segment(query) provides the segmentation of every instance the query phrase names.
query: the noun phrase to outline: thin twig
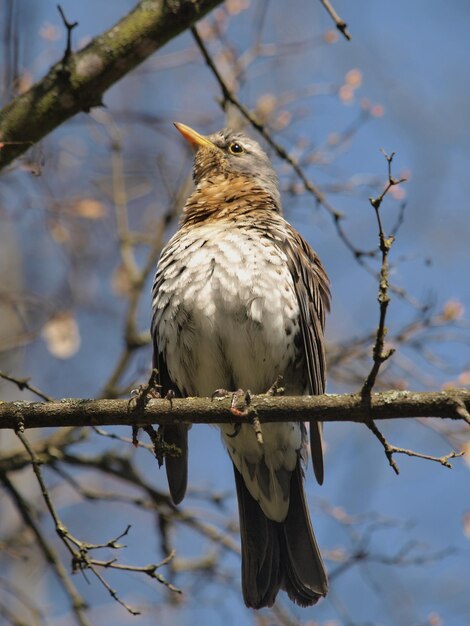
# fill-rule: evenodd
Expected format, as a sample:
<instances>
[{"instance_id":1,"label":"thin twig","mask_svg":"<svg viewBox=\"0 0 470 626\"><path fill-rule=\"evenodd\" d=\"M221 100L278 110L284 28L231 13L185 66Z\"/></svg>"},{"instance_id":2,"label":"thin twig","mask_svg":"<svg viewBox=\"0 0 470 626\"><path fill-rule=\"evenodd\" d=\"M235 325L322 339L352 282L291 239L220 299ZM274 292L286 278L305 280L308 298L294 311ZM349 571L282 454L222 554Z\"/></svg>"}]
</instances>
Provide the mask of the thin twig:
<instances>
[{"instance_id":1,"label":"thin twig","mask_svg":"<svg viewBox=\"0 0 470 626\"><path fill-rule=\"evenodd\" d=\"M31 513L30 507L10 480L7 473L0 470L0 480L8 493L9 493L19 513L27 527L31 529L36 538L38 545L46 560L51 566L59 581L68 596L77 623L81 626L91 626L84 613L87 606L85 602L72 582L69 578L65 569L56 553L43 536Z\"/></svg>"},{"instance_id":2,"label":"thin twig","mask_svg":"<svg viewBox=\"0 0 470 626\"><path fill-rule=\"evenodd\" d=\"M351 40L351 36L347 29L347 25L345 21L338 15L328 0L320 0L320 1L327 11L335 23L337 28L343 35L347 40Z\"/></svg>"},{"instance_id":3,"label":"thin twig","mask_svg":"<svg viewBox=\"0 0 470 626\"><path fill-rule=\"evenodd\" d=\"M315 199L318 205L322 206L329 214L340 239L356 260L367 272L374 276L377 274L365 263L365 258L372 258L376 256L376 250L369 250L359 249L349 237L343 225L345 216L330 203L323 192L307 177L299 163L277 142L272 137L265 124L260 123L256 117L239 101L224 79L210 55L208 50L196 27L192 26L191 31L208 67L212 72L221 89L223 97L221 104L223 109L227 101L231 102L256 131L260 134L282 160L288 163L305 188ZM390 285L389 289L399 297L406 300L414 307L420 309L420 305L406 294L404 290L394 285Z\"/></svg>"},{"instance_id":4,"label":"thin twig","mask_svg":"<svg viewBox=\"0 0 470 626\"><path fill-rule=\"evenodd\" d=\"M389 267L388 256L395 237L393 235L386 237L383 227L380 212L380 208L384 198L392 186L398 185L406 180L405 178L400 179L396 179L392 176L391 169L394 153L388 155L384 152L388 167L388 182L383 191L378 197L369 199L370 203L374 209L377 221L379 233L379 247L382 257L380 273L378 298L380 314L379 315L379 323L376 334L376 338L373 350L373 365L361 391L361 395L365 398L369 395L375 383L379 371L382 364L391 357L394 351L393 348L385 352L384 348L387 331L385 324L388 305L390 301L389 290Z\"/></svg>"},{"instance_id":5,"label":"thin twig","mask_svg":"<svg viewBox=\"0 0 470 626\"><path fill-rule=\"evenodd\" d=\"M57 8L61 16L62 20L67 32L67 39L66 48L62 59L62 63L65 67L68 61L72 51L71 46L72 36L72 32L75 27L79 25L77 21L73 22L69 22L66 17L61 5L57 5Z\"/></svg>"},{"instance_id":6,"label":"thin twig","mask_svg":"<svg viewBox=\"0 0 470 626\"><path fill-rule=\"evenodd\" d=\"M152 577L172 591L180 593L178 589L166 581L163 576L155 573L160 565L134 566L123 565L116 562L116 560L104 561L96 559L90 556L90 551L105 548L116 550L125 547L117 542L128 533L130 526L116 537L102 544L95 544L81 541L71 534L58 515L49 492L42 476L39 461L32 447L23 432L17 430L17 435L25 448L30 458L33 470L36 476L46 506L54 522L56 532L71 555L72 561L72 571L90 570L103 585L114 599L133 615L138 615L139 611L135 610L120 598L118 594L109 584L97 568L117 569L143 573Z\"/></svg>"},{"instance_id":7,"label":"thin twig","mask_svg":"<svg viewBox=\"0 0 470 626\"><path fill-rule=\"evenodd\" d=\"M29 383L30 378L17 378L0 371L0 378L8 381L13 383L17 386L20 391L27 389L32 393L36 395L47 402L53 401L53 397L49 396L37 388L33 386Z\"/></svg>"},{"instance_id":8,"label":"thin twig","mask_svg":"<svg viewBox=\"0 0 470 626\"><path fill-rule=\"evenodd\" d=\"M196 42L208 66L211 70L219 85L225 99L231 102L249 122L263 137L276 152L278 156L287 162L291 166L306 188L315 198L318 203L325 207L332 217L338 220L343 218L343 215L332 206L326 199L323 193L310 181L306 177L296 161L287 152L281 145L275 142L264 126L253 115L235 96L226 83L211 57L200 35L196 26L192 26L191 31Z\"/></svg>"},{"instance_id":9,"label":"thin twig","mask_svg":"<svg viewBox=\"0 0 470 626\"><path fill-rule=\"evenodd\" d=\"M371 392L375 384L380 369L383 363L389 359L395 351L393 348L385 351L385 338L387 333L386 318L390 298L389 293L389 265L388 256L394 240L394 235L386 236L383 227L380 212L380 208L384 198L392 187L405 181L405 179L395 179L392 175L392 163L395 152L389 155L382 151L387 161L388 181L383 191L378 197L369 199L370 203L374 209L377 221L379 234L379 247L382 257L379 281L378 299L379 305L379 321L373 351L373 364L361 390L361 396L365 405L370 405ZM390 465L397 475L400 470L392 455L399 452L432 460L438 460L434 457L427 457L423 455L395 447L388 442L386 438L374 422L372 411L366 424L382 445ZM447 466L450 466L447 459Z\"/></svg>"},{"instance_id":10,"label":"thin twig","mask_svg":"<svg viewBox=\"0 0 470 626\"><path fill-rule=\"evenodd\" d=\"M135 351L149 344L151 339L149 332L141 333L137 332L137 310L147 280L151 273L154 272L163 243L164 235L168 226L175 217L180 206L181 198L177 193L159 223L155 233L144 265L140 271L133 271L130 277L130 288L124 324L125 345L110 376L103 387L101 397L116 397L120 395L122 390L118 388L119 383L126 370ZM130 243L123 230L120 237L121 253L124 257L122 246L128 247ZM182 189L187 188L184 183ZM127 251L126 256L132 253Z\"/></svg>"}]
</instances>

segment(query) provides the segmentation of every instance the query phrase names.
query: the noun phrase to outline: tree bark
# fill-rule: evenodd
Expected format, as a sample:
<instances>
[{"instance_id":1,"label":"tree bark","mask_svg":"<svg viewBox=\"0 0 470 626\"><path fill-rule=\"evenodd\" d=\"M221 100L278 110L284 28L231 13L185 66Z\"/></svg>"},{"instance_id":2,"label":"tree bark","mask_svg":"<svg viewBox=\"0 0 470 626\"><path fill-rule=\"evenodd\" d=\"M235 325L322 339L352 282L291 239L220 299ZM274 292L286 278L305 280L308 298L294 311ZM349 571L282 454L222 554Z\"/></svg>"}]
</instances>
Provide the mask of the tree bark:
<instances>
[{"instance_id":1,"label":"tree bark","mask_svg":"<svg viewBox=\"0 0 470 626\"><path fill-rule=\"evenodd\" d=\"M47 403L21 401L0 403L0 429L36 428L78 426L131 425L168 424L177 422L214 424L251 422L256 415L261 422L302 421L319 420L327 422L339 422L346 421L367 423L371 418L377 420L418 417L437 417L463 420L470 424L470 390L456 390L443 392L426 392L392 391L372 394L368 400L357 394L310 396L253 396L245 415L235 415L229 410L230 399L189 398L168 400L164 399L150 401L145 409L130 410L128 400L99 400L67 399Z\"/></svg>"}]
</instances>

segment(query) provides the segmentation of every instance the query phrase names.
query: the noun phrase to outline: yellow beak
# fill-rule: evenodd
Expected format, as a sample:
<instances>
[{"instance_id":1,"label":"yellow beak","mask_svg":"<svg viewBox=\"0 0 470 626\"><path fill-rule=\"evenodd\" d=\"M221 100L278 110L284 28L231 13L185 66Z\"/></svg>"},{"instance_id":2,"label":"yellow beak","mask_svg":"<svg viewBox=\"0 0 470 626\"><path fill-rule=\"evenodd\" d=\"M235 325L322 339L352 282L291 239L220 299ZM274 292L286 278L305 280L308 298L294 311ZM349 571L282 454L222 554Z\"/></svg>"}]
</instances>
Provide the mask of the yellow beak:
<instances>
[{"instance_id":1,"label":"yellow beak","mask_svg":"<svg viewBox=\"0 0 470 626\"><path fill-rule=\"evenodd\" d=\"M215 146L208 138L198 133L187 125L180 123L174 123L174 125L177 129L190 144L196 149L200 147L210 147L214 148Z\"/></svg>"}]
</instances>

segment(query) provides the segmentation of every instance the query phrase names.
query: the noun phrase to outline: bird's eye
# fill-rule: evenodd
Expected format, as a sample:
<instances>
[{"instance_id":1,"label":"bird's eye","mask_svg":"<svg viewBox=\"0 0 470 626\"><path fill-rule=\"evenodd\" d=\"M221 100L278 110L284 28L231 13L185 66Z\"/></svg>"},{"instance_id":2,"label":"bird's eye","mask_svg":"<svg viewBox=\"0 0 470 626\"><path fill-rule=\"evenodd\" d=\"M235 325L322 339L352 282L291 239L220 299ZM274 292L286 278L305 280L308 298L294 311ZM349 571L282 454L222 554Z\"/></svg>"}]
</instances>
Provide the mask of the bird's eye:
<instances>
[{"instance_id":1,"label":"bird's eye","mask_svg":"<svg viewBox=\"0 0 470 626\"><path fill-rule=\"evenodd\" d=\"M230 153L235 154L240 154L240 153L244 152L244 150L242 146L238 143L232 143L231 145L230 143L229 149Z\"/></svg>"}]
</instances>

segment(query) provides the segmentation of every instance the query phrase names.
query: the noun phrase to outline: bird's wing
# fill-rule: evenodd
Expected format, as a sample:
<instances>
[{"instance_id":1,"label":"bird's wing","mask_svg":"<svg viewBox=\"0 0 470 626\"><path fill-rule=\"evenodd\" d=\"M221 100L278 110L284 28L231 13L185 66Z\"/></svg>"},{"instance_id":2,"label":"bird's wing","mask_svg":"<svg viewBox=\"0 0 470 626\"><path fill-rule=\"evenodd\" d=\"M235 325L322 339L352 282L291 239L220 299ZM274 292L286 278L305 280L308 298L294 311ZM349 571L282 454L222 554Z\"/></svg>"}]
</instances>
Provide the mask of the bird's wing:
<instances>
[{"instance_id":1,"label":"bird's wing","mask_svg":"<svg viewBox=\"0 0 470 626\"><path fill-rule=\"evenodd\" d=\"M326 369L324 343L324 330L325 314L329 309L330 300L329 281L326 273L314 251L304 239L287 222L288 235L283 242L283 249L287 256L290 269L300 310L300 325L303 345L308 372L309 393L316 395L324 393L326 378ZM322 485L323 477L322 431L322 422L310 422L310 439L313 468L318 482Z\"/></svg>"},{"instance_id":2,"label":"bird's wing","mask_svg":"<svg viewBox=\"0 0 470 626\"><path fill-rule=\"evenodd\" d=\"M165 443L173 445L180 450L180 454L176 456L166 455L165 460L165 465L170 494L174 503L179 504L183 499L186 491L188 471L188 427L182 424L164 426L163 434ZM171 379L167 368L164 351L159 348L157 340L156 315L157 310L155 304L162 279L162 273L157 271L152 290L152 299L154 303L154 307L151 328L151 333L153 344L153 367L158 370L158 382L161 386L161 394L163 398L170 390L180 397L183 395Z\"/></svg>"}]
</instances>

